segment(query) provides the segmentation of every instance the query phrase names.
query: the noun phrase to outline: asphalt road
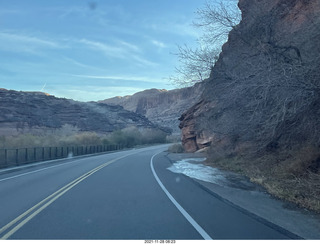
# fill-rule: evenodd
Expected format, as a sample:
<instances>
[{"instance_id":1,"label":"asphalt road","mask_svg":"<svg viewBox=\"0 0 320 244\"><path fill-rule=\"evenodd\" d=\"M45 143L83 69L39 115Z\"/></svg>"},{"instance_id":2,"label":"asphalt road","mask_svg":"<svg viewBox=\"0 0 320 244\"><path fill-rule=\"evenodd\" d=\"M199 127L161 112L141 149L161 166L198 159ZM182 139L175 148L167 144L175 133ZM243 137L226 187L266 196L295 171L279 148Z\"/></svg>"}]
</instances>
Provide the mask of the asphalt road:
<instances>
[{"instance_id":1,"label":"asphalt road","mask_svg":"<svg viewBox=\"0 0 320 244\"><path fill-rule=\"evenodd\" d=\"M164 239L168 240L217 239L289 239L294 237L284 230L242 211L212 194L188 177L167 170L171 163L164 152L168 146L163 145L94 156L63 160L58 162L23 168L13 171L0 171L0 239L77 239L113 239L122 240L126 239L155 240Z\"/></svg>"}]
</instances>

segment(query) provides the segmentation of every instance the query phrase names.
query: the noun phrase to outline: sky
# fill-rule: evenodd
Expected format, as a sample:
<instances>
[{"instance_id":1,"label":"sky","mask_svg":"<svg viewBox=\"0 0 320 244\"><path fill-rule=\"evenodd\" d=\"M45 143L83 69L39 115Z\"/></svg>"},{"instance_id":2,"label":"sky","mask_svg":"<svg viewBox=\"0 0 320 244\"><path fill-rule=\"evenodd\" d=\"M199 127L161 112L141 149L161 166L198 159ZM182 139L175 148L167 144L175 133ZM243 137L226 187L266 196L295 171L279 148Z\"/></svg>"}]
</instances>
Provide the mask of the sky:
<instances>
[{"instance_id":1,"label":"sky","mask_svg":"<svg viewBox=\"0 0 320 244\"><path fill-rule=\"evenodd\" d=\"M178 64L178 57L172 53L177 53L177 45L184 45L195 46L200 33L192 24L196 17L195 11L203 6L206 0L94 0L0 0L0 88L22 91L42 91L58 97L63 97L81 101L97 101L116 96L130 95L143 90L152 88L163 89L172 89L177 88L167 79L175 73L175 68Z\"/></svg>"}]
</instances>

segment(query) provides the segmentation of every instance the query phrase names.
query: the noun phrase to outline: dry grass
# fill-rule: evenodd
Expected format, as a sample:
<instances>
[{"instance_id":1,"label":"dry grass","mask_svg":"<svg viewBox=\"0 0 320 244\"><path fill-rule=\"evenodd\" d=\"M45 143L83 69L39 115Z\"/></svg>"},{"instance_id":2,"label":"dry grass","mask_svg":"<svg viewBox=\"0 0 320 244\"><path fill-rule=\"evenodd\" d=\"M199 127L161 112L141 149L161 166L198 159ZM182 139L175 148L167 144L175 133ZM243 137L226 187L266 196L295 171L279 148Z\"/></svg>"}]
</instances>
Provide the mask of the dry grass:
<instances>
[{"instance_id":1,"label":"dry grass","mask_svg":"<svg viewBox=\"0 0 320 244\"><path fill-rule=\"evenodd\" d=\"M219 154L219 157L214 156L208 158L215 158L209 162L214 166L240 173L249 177L251 181L261 185L271 194L277 197L297 204L301 207L309 209L320 213L320 151L318 147L310 145L305 145L305 146L279 152L271 152L258 156L253 157L253 155L249 156L240 155L233 152L226 155Z\"/></svg>"},{"instance_id":2,"label":"dry grass","mask_svg":"<svg viewBox=\"0 0 320 244\"><path fill-rule=\"evenodd\" d=\"M168 152L173 153L183 153L184 151L184 150L181 144L174 144L172 145L168 148Z\"/></svg>"},{"instance_id":3,"label":"dry grass","mask_svg":"<svg viewBox=\"0 0 320 244\"><path fill-rule=\"evenodd\" d=\"M144 145L158 143L165 143L167 134L164 132L157 129L146 129L142 130L134 127L130 127L107 134L98 134L94 132L90 132L80 131L75 127L68 125L66 125L61 128L57 129L38 131L35 133L21 134L9 136L0 136L0 148L14 148L48 147L76 146L99 145L121 145L125 147L132 147L138 145Z\"/></svg>"}]
</instances>

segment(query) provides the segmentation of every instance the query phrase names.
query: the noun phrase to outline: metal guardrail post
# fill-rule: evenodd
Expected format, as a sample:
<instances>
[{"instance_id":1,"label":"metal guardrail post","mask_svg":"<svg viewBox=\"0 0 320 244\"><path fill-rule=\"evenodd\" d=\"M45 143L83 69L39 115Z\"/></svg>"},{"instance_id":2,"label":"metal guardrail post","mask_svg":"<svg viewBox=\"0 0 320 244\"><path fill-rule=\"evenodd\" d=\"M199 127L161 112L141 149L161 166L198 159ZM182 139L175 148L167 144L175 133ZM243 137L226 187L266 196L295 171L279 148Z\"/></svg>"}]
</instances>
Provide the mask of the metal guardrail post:
<instances>
[{"instance_id":1,"label":"metal guardrail post","mask_svg":"<svg viewBox=\"0 0 320 244\"><path fill-rule=\"evenodd\" d=\"M27 164L28 160L28 148L25 148L25 161Z\"/></svg>"},{"instance_id":2,"label":"metal guardrail post","mask_svg":"<svg viewBox=\"0 0 320 244\"><path fill-rule=\"evenodd\" d=\"M19 165L19 149L16 149L15 155L16 159L16 165Z\"/></svg>"},{"instance_id":3,"label":"metal guardrail post","mask_svg":"<svg viewBox=\"0 0 320 244\"><path fill-rule=\"evenodd\" d=\"M100 145L84 146L68 147L67 145L66 149L63 147L41 147L27 148L7 149L3 149L2 157L2 163L5 163L1 167L6 167L14 163L18 166L21 164L42 161L55 159L67 157L71 154L75 156L90 154L99 153L110 151L120 150L124 148L124 146L120 144L110 144L108 145Z\"/></svg>"},{"instance_id":4,"label":"metal guardrail post","mask_svg":"<svg viewBox=\"0 0 320 244\"><path fill-rule=\"evenodd\" d=\"M8 157L7 159L8 153L7 155L7 150L6 148L4 152L5 156L5 166L7 166L8 162Z\"/></svg>"},{"instance_id":5,"label":"metal guardrail post","mask_svg":"<svg viewBox=\"0 0 320 244\"><path fill-rule=\"evenodd\" d=\"M43 146L42 148L42 161L44 161L45 157L45 151Z\"/></svg>"}]
</instances>

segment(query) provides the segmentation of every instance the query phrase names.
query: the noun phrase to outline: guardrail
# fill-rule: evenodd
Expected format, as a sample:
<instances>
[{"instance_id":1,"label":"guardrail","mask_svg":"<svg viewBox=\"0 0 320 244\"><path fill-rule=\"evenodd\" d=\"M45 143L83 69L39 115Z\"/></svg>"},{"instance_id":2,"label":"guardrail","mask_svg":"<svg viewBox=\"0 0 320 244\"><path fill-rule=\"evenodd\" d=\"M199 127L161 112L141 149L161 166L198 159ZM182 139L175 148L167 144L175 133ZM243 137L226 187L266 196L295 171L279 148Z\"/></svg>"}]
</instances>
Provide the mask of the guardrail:
<instances>
[{"instance_id":1,"label":"guardrail","mask_svg":"<svg viewBox=\"0 0 320 244\"><path fill-rule=\"evenodd\" d=\"M42 147L28 148L6 149L0 149L0 168L5 168L9 167L22 165L30 163L51 160L65 158L82 155L98 153L110 151L120 150L124 148L122 145L97 145L93 146L85 146L63 147Z\"/></svg>"}]
</instances>

